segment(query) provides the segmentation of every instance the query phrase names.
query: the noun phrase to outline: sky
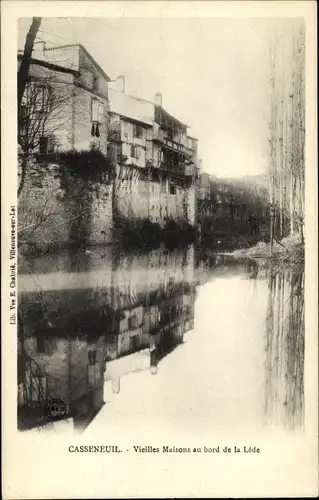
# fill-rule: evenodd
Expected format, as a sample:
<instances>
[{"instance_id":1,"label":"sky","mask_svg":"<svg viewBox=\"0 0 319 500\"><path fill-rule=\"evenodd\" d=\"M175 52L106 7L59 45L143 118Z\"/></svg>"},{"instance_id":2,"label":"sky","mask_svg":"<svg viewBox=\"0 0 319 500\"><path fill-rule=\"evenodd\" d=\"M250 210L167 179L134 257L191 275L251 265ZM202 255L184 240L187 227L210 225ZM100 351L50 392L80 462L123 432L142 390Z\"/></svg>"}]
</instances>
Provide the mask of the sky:
<instances>
[{"instance_id":1,"label":"sky","mask_svg":"<svg viewBox=\"0 0 319 500\"><path fill-rule=\"evenodd\" d=\"M202 160L202 170L220 177L238 177L263 173L267 166L268 102L269 69L268 62L268 37L270 20L252 18L50 18L43 18L37 40L44 40L53 44L82 43L108 75L112 79L125 74L125 92L153 101L156 91L163 94L163 108L190 127L189 134L199 139L199 156ZM26 35L31 19L21 19L19 23L18 48L23 48Z\"/></svg>"}]
</instances>

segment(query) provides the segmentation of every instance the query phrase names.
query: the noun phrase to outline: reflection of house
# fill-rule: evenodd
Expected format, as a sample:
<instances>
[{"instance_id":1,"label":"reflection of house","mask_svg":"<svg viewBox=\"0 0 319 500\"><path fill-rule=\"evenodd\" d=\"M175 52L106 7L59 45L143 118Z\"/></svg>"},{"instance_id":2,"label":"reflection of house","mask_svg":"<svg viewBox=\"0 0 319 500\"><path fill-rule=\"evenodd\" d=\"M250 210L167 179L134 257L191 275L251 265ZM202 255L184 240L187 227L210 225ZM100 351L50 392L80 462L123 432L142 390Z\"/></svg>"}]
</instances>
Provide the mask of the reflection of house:
<instances>
[{"instance_id":1,"label":"reflection of house","mask_svg":"<svg viewBox=\"0 0 319 500\"><path fill-rule=\"evenodd\" d=\"M103 405L103 375L105 367L104 356L104 347L105 341L104 337L88 342L84 339L61 338L48 336L43 332L38 332L38 335L31 336L19 342L19 404L21 419L28 426L28 417L25 421L25 407L30 407L40 408L42 418L45 417L43 410L44 402L53 399L62 400L67 406L67 412L66 417L73 417L75 424L83 425L86 421L90 421Z\"/></svg>"},{"instance_id":2,"label":"reflection of house","mask_svg":"<svg viewBox=\"0 0 319 500\"><path fill-rule=\"evenodd\" d=\"M134 261L130 264L124 261L126 277L124 286L122 279L122 268L115 272L113 280L115 298L114 302L120 310L118 326L114 328L113 340L107 343L108 359L114 359L150 345L151 336L155 336L157 345L161 347L162 354L169 351L171 347L182 341L184 333L193 328L194 308L194 271L193 266L194 258L193 249L189 248L175 255L166 255L163 250L154 251L145 256L145 264L147 268L147 274L142 282L142 274ZM118 334L114 333L118 329Z\"/></svg>"},{"instance_id":3,"label":"reflection of house","mask_svg":"<svg viewBox=\"0 0 319 500\"><path fill-rule=\"evenodd\" d=\"M177 281L174 286L170 283L159 290L148 294L146 289L144 301L150 304L131 309L123 310L123 319L119 321L119 331L107 339L106 351L107 360L105 375L105 380L115 379L131 373L150 368L150 363L158 362L169 353L183 341L184 333L194 328L194 309L195 289L194 285ZM152 361L149 355L152 350Z\"/></svg>"},{"instance_id":4,"label":"reflection of house","mask_svg":"<svg viewBox=\"0 0 319 500\"><path fill-rule=\"evenodd\" d=\"M162 106L161 96L157 94L155 103L136 98L114 90L110 90L110 107L111 111L110 126L110 139L109 156L115 166L117 174L115 184L115 215L121 218L139 218L163 225L171 219L178 221L185 221L193 226L195 219L195 189L194 185L197 156L197 139L189 138L187 143L187 126L166 112Z\"/></svg>"},{"instance_id":5,"label":"reflection of house","mask_svg":"<svg viewBox=\"0 0 319 500\"><path fill-rule=\"evenodd\" d=\"M143 307L140 306L135 308L123 311L123 318L119 324L118 347L118 352L122 353L133 352L139 349L144 345L145 345L143 335Z\"/></svg>"},{"instance_id":6,"label":"reflection of house","mask_svg":"<svg viewBox=\"0 0 319 500\"><path fill-rule=\"evenodd\" d=\"M52 399L61 399L68 407L68 416L72 416L75 422L82 423L93 416L103 403L103 374L105 367L105 324L107 323L112 334L112 316L110 292L102 288L96 291L87 287L91 279L87 277L87 281L77 288L73 285L72 289L34 290L25 286L24 291L19 293L19 381L20 389L19 398L21 422L24 422L26 408L31 407L40 413L43 419L45 401ZM51 280L42 282L51 286L56 280L51 275ZM81 283L81 273L79 273L79 286ZM56 273L58 280L61 273ZM24 425L29 425L26 420ZM59 284L63 285L63 279Z\"/></svg>"},{"instance_id":7,"label":"reflection of house","mask_svg":"<svg viewBox=\"0 0 319 500\"><path fill-rule=\"evenodd\" d=\"M166 355L183 340L184 333L193 328L195 290L194 277L194 254L191 248L169 254L164 250L160 249L144 255L125 258L114 256L113 263L102 258L100 249L86 259L78 260L78 273L74 273L74 256L70 256L70 264L63 264L64 274L55 261L45 261L45 271L42 275L39 266L35 265L37 281L25 274L21 280L19 299L19 417L20 428L43 423L44 405L50 399L60 399L68 405L68 415L80 424L85 425L92 419L103 403L103 380L108 380L149 367L156 356L156 362ZM100 261L102 272L96 271ZM32 410L26 419L26 409ZM151 344L153 348L151 360L150 351Z\"/></svg>"}]
</instances>

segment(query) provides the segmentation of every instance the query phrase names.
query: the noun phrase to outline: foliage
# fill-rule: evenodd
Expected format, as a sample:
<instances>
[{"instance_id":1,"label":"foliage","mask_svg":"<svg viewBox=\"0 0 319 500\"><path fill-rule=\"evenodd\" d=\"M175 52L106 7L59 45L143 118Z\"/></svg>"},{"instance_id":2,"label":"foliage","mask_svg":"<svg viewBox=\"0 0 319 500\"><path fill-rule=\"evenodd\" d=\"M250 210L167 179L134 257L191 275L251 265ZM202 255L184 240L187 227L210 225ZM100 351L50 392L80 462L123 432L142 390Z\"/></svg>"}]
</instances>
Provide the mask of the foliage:
<instances>
[{"instance_id":1,"label":"foliage","mask_svg":"<svg viewBox=\"0 0 319 500\"><path fill-rule=\"evenodd\" d=\"M168 248L174 248L189 243L194 242L196 234L195 229L185 222L177 222L170 218L162 228L158 223L153 223L147 219L139 219L132 217L128 219L116 216L114 220L114 234L115 240L120 242L128 248L133 247L147 248L152 247L158 248L162 242Z\"/></svg>"},{"instance_id":2,"label":"foliage","mask_svg":"<svg viewBox=\"0 0 319 500\"><path fill-rule=\"evenodd\" d=\"M304 262L304 245L301 239L300 235L295 235L284 238L281 241L275 240L272 246L268 243L260 242L255 246L248 249L243 249L235 251L232 255L237 260L249 258L252 259L264 259L269 261L272 265L276 264L287 267L303 266Z\"/></svg>"},{"instance_id":3,"label":"foliage","mask_svg":"<svg viewBox=\"0 0 319 500\"><path fill-rule=\"evenodd\" d=\"M104 156L99 152L75 153L71 152L61 155L60 164L46 163L35 163L29 166L25 186L19 201L19 215L18 238L19 251L25 254L51 252L67 243L67 246L87 244L91 229L93 203L95 199L109 194L105 188L110 182L111 176L111 171L107 169L107 162Z\"/></svg>"},{"instance_id":4,"label":"foliage","mask_svg":"<svg viewBox=\"0 0 319 500\"><path fill-rule=\"evenodd\" d=\"M248 246L255 243L260 239L266 241L269 239L269 209L268 194L264 184L259 184L255 181L248 182L239 179L227 180L211 178L209 185L209 195L204 200L200 198L197 199L197 222L200 228L202 243L216 248L221 247L235 248Z\"/></svg>"}]
</instances>

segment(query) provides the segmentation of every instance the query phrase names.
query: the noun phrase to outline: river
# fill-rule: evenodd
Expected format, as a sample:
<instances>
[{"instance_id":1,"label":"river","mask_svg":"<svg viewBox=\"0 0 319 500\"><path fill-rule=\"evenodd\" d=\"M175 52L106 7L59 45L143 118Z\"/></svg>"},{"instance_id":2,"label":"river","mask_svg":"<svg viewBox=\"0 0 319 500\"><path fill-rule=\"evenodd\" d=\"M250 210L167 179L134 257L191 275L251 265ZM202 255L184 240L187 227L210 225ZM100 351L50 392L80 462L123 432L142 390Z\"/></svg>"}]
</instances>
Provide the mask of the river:
<instances>
[{"instance_id":1,"label":"river","mask_svg":"<svg viewBox=\"0 0 319 500\"><path fill-rule=\"evenodd\" d=\"M18 426L20 430L41 429L52 426L52 418L45 409L48 400L61 400L65 405L65 419L71 427L81 431L100 425L107 425L126 415L132 424L151 420L160 425L192 432L195 428L204 433L212 429L258 429L267 426L289 429L302 428L304 419L304 273L278 270L252 263L232 263L217 255L200 255L197 249L190 247L172 251L162 248L138 254L127 253L117 247L95 248L85 251L65 251L52 255L20 261L19 277L18 376Z\"/></svg>"}]
</instances>

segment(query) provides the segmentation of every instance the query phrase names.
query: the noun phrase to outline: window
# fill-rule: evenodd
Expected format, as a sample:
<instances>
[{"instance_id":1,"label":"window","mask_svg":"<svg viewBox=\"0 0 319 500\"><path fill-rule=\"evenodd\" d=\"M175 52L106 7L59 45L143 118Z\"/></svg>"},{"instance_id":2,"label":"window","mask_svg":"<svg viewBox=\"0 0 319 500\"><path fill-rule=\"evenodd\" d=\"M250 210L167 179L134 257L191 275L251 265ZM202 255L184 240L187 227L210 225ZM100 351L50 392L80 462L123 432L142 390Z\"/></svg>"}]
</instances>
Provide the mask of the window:
<instances>
[{"instance_id":1,"label":"window","mask_svg":"<svg viewBox=\"0 0 319 500\"><path fill-rule=\"evenodd\" d=\"M138 319L136 315L134 315L128 318L128 326L129 330L133 330L137 328L138 326Z\"/></svg>"},{"instance_id":2,"label":"window","mask_svg":"<svg viewBox=\"0 0 319 500\"><path fill-rule=\"evenodd\" d=\"M138 159L139 157L139 147L135 145L132 145L131 148L131 157L134 158Z\"/></svg>"},{"instance_id":3,"label":"window","mask_svg":"<svg viewBox=\"0 0 319 500\"><path fill-rule=\"evenodd\" d=\"M98 122L99 104L98 100L94 98L92 98L91 107L91 121L96 122Z\"/></svg>"},{"instance_id":4,"label":"window","mask_svg":"<svg viewBox=\"0 0 319 500\"><path fill-rule=\"evenodd\" d=\"M88 367L88 381L89 385L94 386L95 386L95 384L99 382L100 378L100 368L99 364L90 364Z\"/></svg>"},{"instance_id":5,"label":"window","mask_svg":"<svg viewBox=\"0 0 319 500\"><path fill-rule=\"evenodd\" d=\"M170 184L170 193L171 195L175 195L176 193L176 186L174 184Z\"/></svg>"},{"instance_id":6,"label":"window","mask_svg":"<svg viewBox=\"0 0 319 500\"><path fill-rule=\"evenodd\" d=\"M93 81L93 87L96 92L99 88L99 80L98 76L94 76Z\"/></svg>"},{"instance_id":7,"label":"window","mask_svg":"<svg viewBox=\"0 0 319 500\"><path fill-rule=\"evenodd\" d=\"M99 123L103 123L104 119L104 107L102 103L99 103L98 106L98 119Z\"/></svg>"},{"instance_id":8,"label":"window","mask_svg":"<svg viewBox=\"0 0 319 500\"><path fill-rule=\"evenodd\" d=\"M84 84L87 88L92 89L93 85L93 75L91 71L81 69L81 78Z\"/></svg>"},{"instance_id":9,"label":"window","mask_svg":"<svg viewBox=\"0 0 319 500\"><path fill-rule=\"evenodd\" d=\"M30 91L31 92L30 99L32 105L33 103L34 109L36 112L41 113L47 110L48 110L50 92L50 88L46 86L42 85L38 85L32 84Z\"/></svg>"},{"instance_id":10,"label":"window","mask_svg":"<svg viewBox=\"0 0 319 500\"><path fill-rule=\"evenodd\" d=\"M143 137L143 127L141 125L135 124L133 126L133 136L136 138L142 139Z\"/></svg>"},{"instance_id":11,"label":"window","mask_svg":"<svg viewBox=\"0 0 319 500\"><path fill-rule=\"evenodd\" d=\"M90 350L92 351L88 351L88 356L89 364L91 364L91 365L96 363L97 351L95 350Z\"/></svg>"},{"instance_id":12,"label":"window","mask_svg":"<svg viewBox=\"0 0 319 500\"><path fill-rule=\"evenodd\" d=\"M140 343L138 335L134 335L136 336L131 337L130 342L131 346L130 344L131 349L137 349L139 347Z\"/></svg>"},{"instance_id":13,"label":"window","mask_svg":"<svg viewBox=\"0 0 319 500\"><path fill-rule=\"evenodd\" d=\"M41 353L41 354L45 353L45 339L43 335L39 335L38 337L37 335L37 343L36 345L37 353Z\"/></svg>"},{"instance_id":14,"label":"window","mask_svg":"<svg viewBox=\"0 0 319 500\"><path fill-rule=\"evenodd\" d=\"M20 118L19 122L20 128L20 134L21 136L25 136L28 132L28 130L30 123L30 118L28 113L28 109L26 105L21 105L20 110Z\"/></svg>"},{"instance_id":15,"label":"window","mask_svg":"<svg viewBox=\"0 0 319 500\"><path fill-rule=\"evenodd\" d=\"M40 137L39 142L39 150L40 154L46 154L48 151L48 137Z\"/></svg>"},{"instance_id":16,"label":"window","mask_svg":"<svg viewBox=\"0 0 319 500\"><path fill-rule=\"evenodd\" d=\"M103 123L104 119L104 107L103 103L99 102L96 98L92 98L91 105L91 120L92 122Z\"/></svg>"}]
</instances>

